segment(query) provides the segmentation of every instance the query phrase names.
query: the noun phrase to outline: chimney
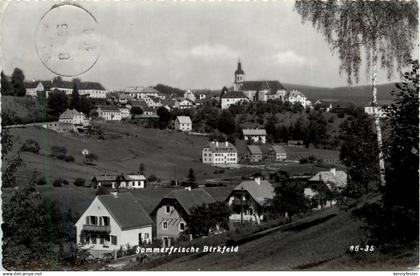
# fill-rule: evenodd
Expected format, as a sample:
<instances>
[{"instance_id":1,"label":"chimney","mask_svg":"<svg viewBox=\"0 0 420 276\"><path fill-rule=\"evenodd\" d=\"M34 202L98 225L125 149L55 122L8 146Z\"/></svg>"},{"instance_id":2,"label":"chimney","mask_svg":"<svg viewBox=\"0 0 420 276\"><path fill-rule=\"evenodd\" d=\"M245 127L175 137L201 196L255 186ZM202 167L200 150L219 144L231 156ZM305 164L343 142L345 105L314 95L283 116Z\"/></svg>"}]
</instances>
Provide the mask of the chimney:
<instances>
[{"instance_id":1,"label":"chimney","mask_svg":"<svg viewBox=\"0 0 420 276\"><path fill-rule=\"evenodd\" d=\"M336 174L336 168L331 168L330 170L335 177Z\"/></svg>"},{"instance_id":2,"label":"chimney","mask_svg":"<svg viewBox=\"0 0 420 276\"><path fill-rule=\"evenodd\" d=\"M226 148L228 145L228 141L226 141L225 144Z\"/></svg>"},{"instance_id":3,"label":"chimney","mask_svg":"<svg viewBox=\"0 0 420 276\"><path fill-rule=\"evenodd\" d=\"M259 177L255 177L255 179L254 179L257 184L260 185L261 183L261 178Z\"/></svg>"},{"instance_id":4,"label":"chimney","mask_svg":"<svg viewBox=\"0 0 420 276\"><path fill-rule=\"evenodd\" d=\"M219 143L217 142L219 141L216 141L216 145L217 147Z\"/></svg>"}]
</instances>

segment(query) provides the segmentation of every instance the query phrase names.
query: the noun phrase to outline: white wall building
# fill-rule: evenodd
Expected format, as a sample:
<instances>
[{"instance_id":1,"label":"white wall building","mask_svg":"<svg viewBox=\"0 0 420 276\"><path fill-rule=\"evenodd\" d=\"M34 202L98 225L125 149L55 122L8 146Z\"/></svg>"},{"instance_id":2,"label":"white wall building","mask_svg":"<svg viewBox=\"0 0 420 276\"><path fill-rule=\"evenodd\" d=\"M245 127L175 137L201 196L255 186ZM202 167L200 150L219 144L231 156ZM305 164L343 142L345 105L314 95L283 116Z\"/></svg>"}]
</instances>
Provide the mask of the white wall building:
<instances>
[{"instance_id":1,"label":"white wall building","mask_svg":"<svg viewBox=\"0 0 420 276\"><path fill-rule=\"evenodd\" d=\"M308 99L306 97L303 93L297 90L290 90L286 96L286 101L292 104L299 103L305 108L310 107L311 105L311 101Z\"/></svg>"},{"instance_id":2,"label":"white wall building","mask_svg":"<svg viewBox=\"0 0 420 276\"><path fill-rule=\"evenodd\" d=\"M90 125L90 120L82 113L74 109L70 110L71 109L67 109L66 111L62 113L59 117L59 122L63 123L67 123L80 126L86 126Z\"/></svg>"},{"instance_id":3,"label":"white wall building","mask_svg":"<svg viewBox=\"0 0 420 276\"><path fill-rule=\"evenodd\" d=\"M187 90L184 94L184 98L193 102L197 101L196 100L196 97L194 93L190 90Z\"/></svg>"},{"instance_id":4,"label":"white wall building","mask_svg":"<svg viewBox=\"0 0 420 276\"><path fill-rule=\"evenodd\" d=\"M266 138L267 134L265 129L260 129L257 128L253 129L244 129L242 130L243 136L245 141L251 140L256 143L260 143L265 144L266 142Z\"/></svg>"},{"instance_id":5,"label":"white wall building","mask_svg":"<svg viewBox=\"0 0 420 276\"><path fill-rule=\"evenodd\" d=\"M142 244L149 243L152 241L152 228L153 222L148 214L134 196L130 193L113 193L115 194L97 196L75 224L77 236L77 243L84 248L89 249L94 257L100 257L107 253L113 253L121 248L125 249Z\"/></svg>"},{"instance_id":6,"label":"white wall building","mask_svg":"<svg viewBox=\"0 0 420 276\"><path fill-rule=\"evenodd\" d=\"M192 122L189 116L177 116L176 120L175 121L175 130L184 131L189 132L187 131L192 131Z\"/></svg>"},{"instance_id":7,"label":"white wall building","mask_svg":"<svg viewBox=\"0 0 420 276\"><path fill-rule=\"evenodd\" d=\"M249 100L242 92L238 91L228 91L223 95L221 97L221 109L227 109L232 105L243 102L248 102Z\"/></svg>"},{"instance_id":8,"label":"white wall building","mask_svg":"<svg viewBox=\"0 0 420 276\"><path fill-rule=\"evenodd\" d=\"M98 116L98 117L103 119L105 120L109 120L120 121L122 118L120 109L118 107L109 105L104 105L106 106L99 107L97 108Z\"/></svg>"},{"instance_id":9,"label":"white wall building","mask_svg":"<svg viewBox=\"0 0 420 276\"><path fill-rule=\"evenodd\" d=\"M218 142L213 141L206 147L202 151L202 162L206 164L218 165L219 164L238 164L238 155L237 150L234 145L228 142Z\"/></svg>"}]
</instances>

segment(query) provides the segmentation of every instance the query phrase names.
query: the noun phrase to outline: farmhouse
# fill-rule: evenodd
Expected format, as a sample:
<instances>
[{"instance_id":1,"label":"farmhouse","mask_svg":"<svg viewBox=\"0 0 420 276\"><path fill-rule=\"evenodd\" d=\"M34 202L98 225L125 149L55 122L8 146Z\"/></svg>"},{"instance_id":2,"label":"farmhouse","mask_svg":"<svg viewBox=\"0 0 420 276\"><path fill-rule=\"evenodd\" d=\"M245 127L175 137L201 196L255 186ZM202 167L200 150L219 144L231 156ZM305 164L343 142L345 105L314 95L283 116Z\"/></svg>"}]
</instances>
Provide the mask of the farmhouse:
<instances>
[{"instance_id":1,"label":"farmhouse","mask_svg":"<svg viewBox=\"0 0 420 276\"><path fill-rule=\"evenodd\" d=\"M283 146L277 145L273 145L270 151L270 153L275 161L286 161L287 155L285 150Z\"/></svg>"},{"instance_id":2,"label":"farmhouse","mask_svg":"<svg viewBox=\"0 0 420 276\"><path fill-rule=\"evenodd\" d=\"M258 177L253 180L243 181L237 186L236 186L226 200L228 204L232 209L232 214L230 217L230 221L234 223L245 221L253 222L258 224L264 220L264 215L268 208L271 200L273 199L275 194L273 185L269 182Z\"/></svg>"},{"instance_id":3,"label":"farmhouse","mask_svg":"<svg viewBox=\"0 0 420 276\"><path fill-rule=\"evenodd\" d=\"M125 177L122 175L105 175L107 174L103 175L94 176L91 181L93 187L101 187L99 186L109 187L113 189L120 187L121 183L124 182L125 182Z\"/></svg>"},{"instance_id":4,"label":"farmhouse","mask_svg":"<svg viewBox=\"0 0 420 276\"><path fill-rule=\"evenodd\" d=\"M298 103L302 105L305 108L309 107L312 105L310 100L306 98L306 96L301 92L297 90L292 90L288 92L286 96L286 101L292 104Z\"/></svg>"},{"instance_id":5,"label":"farmhouse","mask_svg":"<svg viewBox=\"0 0 420 276\"><path fill-rule=\"evenodd\" d=\"M262 162L263 158L263 154L259 146L257 145L248 145L247 148L248 150L247 159L251 161L252 162Z\"/></svg>"},{"instance_id":6,"label":"farmhouse","mask_svg":"<svg viewBox=\"0 0 420 276\"><path fill-rule=\"evenodd\" d=\"M215 202L215 200L208 192L201 188L188 190L176 190L171 192L162 199L154 209L151 214L156 224L156 234L158 239L161 239L163 247L170 247L171 245L180 235L187 228L192 208Z\"/></svg>"},{"instance_id":7,"label":"farmhouse","mask_svg":"<svg viewBox=\"0 0 420 276\"><path fill-rule=\"evenodd\" d=\"M72 124L76 126L86 126L90 125L90 120L82 113L74 109L67 109L66 111L62 113L59 117L59 122L63 123L67 123Z\"/></svg>"},{"instance_id":8,"label":"farmhouse","mask_svg":"<svg viewBox=\"0 0 420 276\"><path fill-rule=\"evenodd\" d=\"M176 120L175 121L175 130L184 131L186 131L187 132L192 130L192 122L189 116L177 116Z\"/></svg>"},{"instance_id":9,"label":"farmhouse","mask_svg":"<svg viewBox=\"0 0 420 276\"><path fill-rule=\"evenodd\" d=\"M47 85L48 81L33 81L31 82L25 82L24 85L26 91L26 95L36 97L40 92L44 92L46 90L45 85L46 83Z\"/></svg>"},{"instance_id":10,"label":"farmhouse","mask_svg":"<svg viewBox=\"0 0 420 276\"><path fill-rule=\"evenodd\" d=\"M242 130L243 136L245 141L251 140L256 143L260 143L265 144L266 142L266 138L267 134L265 129L260 129L257 128L253 129L244 129Z\"/></svg>"},{"instance_id":11,"label":"farmhouse","mask_svg":"<svg viewBox=\"0 0 420 276\"><path fill-rule=\"evenodd\" d=\"M132 247L146 243L151 243L152 239L152 228L153 222L142 206L131 193L114 193L109 195L101 195L97 196L75 224L77 236L77 243L84 248L89 249L94 257L103 257L105 253L114 253L121 248L125 250L128 246Z\"/></svg>"},{"instance_id":12,"label":"farmhouse","mask_svg":"<svg viewBox=\"0 0 420 276\"><path fill-rule=\"evenodd\" d=\"M187 99L183 99L181 100L176 100L174 104L174 108L185 109L193 108L195 105L193 101Z\"/></svg>"},{"instance_id":13,"label":"farmhouse","mask_svg":"<svg viewBox=\"0 0 420 276\"><path fill-rule=\"evenodd\" d=\"M122 119L121 114L121 112L119 108L115 106L109 105L105 105L97 108L98 116L100 118L107 120L112 120L119 121Z\"/></svg>"},{"instance_id":14,"label":"farmhouse","mask_svg":"<svg viewBox=\"0 0 420 276\"><path fill-rule=\"evenodd\" d=\"M336 170L336 168L331 168L330 170L326 171L321 171L317 173L307 181L312 182L321 182L325 184L330 190L336 190L340 191L344 189L347 185L347 175L344 171Z\"/></svg>"},{"instance_id":15,"label":"farmhouse","mask_svg":"<svg viewBox=\"0 0 420 276\"><path fill-rule=\"evenodd\" d=\"M152 87L144 87L132 86L134 87L129 87L123 90L121 93L128 95L132 98L141 99L143 99L148 96L152 96L157 97L163 100L164 98L165 100L165 96L163 95L158 91Z\"/></svg>"},{"instance_id":16,"label":"farmhouse","mask_svg":"<svg viewBox=\"0 0 420 276\"><path fill-rule=\"evenodd\" d=\"M189 100L193 102L195 102L196 101L196 97L194 93L195 92L190 91L192 90L187 90L184 94L184 98L187 100Z\"/></svg>"},{"instance_id":17,"label":"farmhouse","mask_svg":"<svg viewBox=\"0 0 420 276\"><path fill-rule=\"evenodd\" d=\"M134 189L144 189L146 186L146 177L143 175L132 174L128 174L124 176L124 180L121 181L119 187L123 188Z\"/></svg>"},{"instance_id":18,"label":"farmhouse","mask_svg":"<svg viewBox=\"0 0 420 276\"><path fill-rule=\"evenodd\" d=\"M238 155L237 150L234 145L228 142L217 142L212 141L209 145L202 150L202 162L206 164L218 165L219 164L237 164L238 160Z\"/></svg>"},{"instance_id":19,"label":"farmhouse","mask_svg":"<svg viewBox=\"0 0 420 276\"><path fill-rule=\"evenodd\" d=\"M247 102L249 101L248 99L242 92L238 91L227 91L222 95L220 100L221 102L221 109L227 109L232 105L243 102Z\"/></svg>"},{"instance_id":20,"label":"farmhouse","mask_svg":"<svg viewBox=\"0 0 420 276\"><path fill-rule=\"evenodd\" d=\"M77 128L74 124L57 121L52 121L54 122L48 122L43 124L42 126L47 129L49 129L55 131L59 133L67 133L71 131L76 132L77 132Z\"/></svg>"}]
</instances>

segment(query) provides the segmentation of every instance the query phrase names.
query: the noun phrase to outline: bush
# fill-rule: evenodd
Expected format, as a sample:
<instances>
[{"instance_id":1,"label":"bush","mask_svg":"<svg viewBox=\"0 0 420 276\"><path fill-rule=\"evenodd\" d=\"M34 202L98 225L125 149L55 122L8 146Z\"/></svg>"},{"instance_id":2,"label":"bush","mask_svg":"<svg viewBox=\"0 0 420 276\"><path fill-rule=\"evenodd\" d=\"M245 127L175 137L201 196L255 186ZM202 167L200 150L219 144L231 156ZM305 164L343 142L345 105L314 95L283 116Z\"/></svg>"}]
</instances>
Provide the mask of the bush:
<instances>
[{"instance_id":1,"label":"bush","mask_svg":"<svg viewBox=\"0 0 420 276\"><path fill-rule=\"evenodd\" d=\"M54 180L52 185L55 187L62 187L64 184L64 180L62 178L58 178Z\"/></svg>"},{"instance_id":2,"label":"bush","mask_svg":"<svg viewBox=\"0 0 420 276\"><path fill-rule=\"evenodd\" d=\"M27 152L38 153L39 153L40 147L38 142L32 139L27 139L23 144L21 147L21 151Z\"/></svg>"},{"instance_id":3,"label":"bush","mask_svg":"<svg viewBox=\"0 0 420 276\"><path fill-rule=\"evenodd\" d=\"M65 157L67 153L67 149L65 147L59 146L52 146L51 149L51 156L56 158L59 159L63 160Z\"/></svg>"},{"instance_id":4,"label":"bush","mask_svg":"<svg viewBox=\"0 0 420 276\"><path fill-rule=\"evenodd\" d=\"M39 177L36 182L37 185L43 185L47 184L46 178L43 176L41 177Z\"/></svg>"},{"instance_id":5,"label":"bush","mask_svg":"<svg viewBox=\"0 0 420 276\"><path fill-rule=\"evenodd\" d=\"M100 186L97 190L96 195L104 195L109 194L109 190L105 187L104 186Z\"/></svg>"},{"instance_id":6,"label":"bush","mask_svg":"<svg viewBox=\"0 0 420 276\"><path fill-rule=\"evenodd\" d=\"M62 183L64 185L69 185L69 181L67 180L63 180Z\"/></svg>"},{"instance_id":7,"label":"bush","mask_svg":"<svg viewBox=\"0 0 420 276\"><path fill-rule=\"evenodd\" d=\"M151 174L148 179L150 182L157 182L159 180L157 176L153 174Z\"/></svg>"},{"instance_id":8,"label":"bush","mask_svg":"<svg viewBox=\"0 0 420 276\"><path fill-rule=\"evenodd\" d=\"M76 186L84 186L85 184L85 179L81 178L76 178L73 184Z\"/></svg>"},{"instance_id":9,"label":"bush","mask_svg":"<svg viewBox=\"0 0 420 276\"><path fill-rule=\"evenodd\" d=\"M64 156L64 159L62 159L66 162L74 162L75 160L76 159L72 156L68 155L69 156Z\"/></svg>"}]
</instances>

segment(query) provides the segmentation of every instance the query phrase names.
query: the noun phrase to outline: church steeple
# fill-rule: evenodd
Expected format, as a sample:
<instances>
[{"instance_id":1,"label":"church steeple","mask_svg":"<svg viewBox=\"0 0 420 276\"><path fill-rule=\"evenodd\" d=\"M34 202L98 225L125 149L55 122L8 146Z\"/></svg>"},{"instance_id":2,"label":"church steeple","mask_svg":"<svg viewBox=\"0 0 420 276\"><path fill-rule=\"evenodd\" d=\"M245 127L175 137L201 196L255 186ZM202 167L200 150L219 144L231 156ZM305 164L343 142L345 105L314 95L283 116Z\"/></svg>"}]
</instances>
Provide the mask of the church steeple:
<instances>
[{"instance_id":1,"label":"church steeple","mask_svg":"<svg viewBox=\"0 0 420 276\"><path fill-rule=\"evenodd\" d=\"M234 74L235 77L234 82L234 89L235 91L239 91L242 85L243 79L244 81L244 76L245 74L242 68L241 62L240 59L238 61L237 68Z\"/></svg>"}]
</instances>

